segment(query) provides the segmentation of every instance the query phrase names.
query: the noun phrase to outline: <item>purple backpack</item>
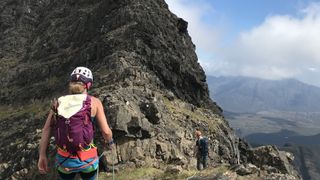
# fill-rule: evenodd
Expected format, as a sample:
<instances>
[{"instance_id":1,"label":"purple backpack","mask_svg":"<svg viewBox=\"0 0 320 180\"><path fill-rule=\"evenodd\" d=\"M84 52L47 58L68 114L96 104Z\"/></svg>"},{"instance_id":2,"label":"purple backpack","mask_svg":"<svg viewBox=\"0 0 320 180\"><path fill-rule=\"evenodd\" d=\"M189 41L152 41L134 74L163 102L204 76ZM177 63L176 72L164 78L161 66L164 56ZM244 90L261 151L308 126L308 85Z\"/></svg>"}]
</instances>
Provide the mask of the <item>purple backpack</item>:
<instances>
[{"instance_id":1,"label":"purple backpack","mask_svg":"<svg viewBox=\"0 0 320 180\"><path fill-rule=\"evenodd\" d=\"M74 114L68 118L66 118L59 114L59 108L58 108L55 125L55 141L58 146L69 153L74 154L79 151L85 148L92 143L94 133L94 129L93 124L91 120L91 96L87 95L82 105L82 108Z\"/></svg>"}]
</instances>

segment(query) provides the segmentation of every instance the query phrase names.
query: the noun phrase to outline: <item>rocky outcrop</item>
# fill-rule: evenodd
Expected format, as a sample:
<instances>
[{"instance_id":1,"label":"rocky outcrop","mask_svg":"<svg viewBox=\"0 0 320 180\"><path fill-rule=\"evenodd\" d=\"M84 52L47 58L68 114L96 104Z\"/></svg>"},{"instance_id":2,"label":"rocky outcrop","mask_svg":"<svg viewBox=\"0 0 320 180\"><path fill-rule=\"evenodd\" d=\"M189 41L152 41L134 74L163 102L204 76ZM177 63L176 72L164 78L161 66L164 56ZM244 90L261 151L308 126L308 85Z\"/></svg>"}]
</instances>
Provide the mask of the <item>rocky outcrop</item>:
<instances>
[{"instance_id":1,"label":"rocky outcrop","mask_svg":"<svg viewBox=\"0 0 320 180\"><path fill-rule=\"evenodd\" d=\"M288 179L295 179L295 177L300 177L300 176L296 169L292 164L293 164L294 158L293 154L288 152L283 151L279 151L276 146L263 146L255 148L254 148L247 151L247 158L248 162L247 167L241 166L236 172L241 175L252 174L258 172L257 169L258 169L266 174L269 174L269 176L276 176L283 177L281 176L291 177Z\"/></svg>"},{"instance_id":2,"label":"rocky outcrop","mask_svg":"<svg viewBox=\"0 0 320 180\"><path fill-rule=\"evenodd\" d=\"M195 49L187 30L187 22L171 13L163 0L146 1L148 0L123 1L103 0L73 0L69 1L55 0L2 0L0 4L0 45L1 69L0 73L2 88L0 92L1 112L0 141L0 167L1 179L44 179L36 171L38 141L46 116L50 99L65 93L69 74L74 67L80 65L89 67L94 72L94 85L90 93L100 98L103 102L109 123L112 128L117 143L116 164L120 166L132 166L137 167L150 166L169 170L195 168L195 159L193 155L194 137L193 131L200 128L210 139L210 165L228 164L233 165L250 162L256 166L257 172L264 168L263 164L257 164L256 152L250 150L246 144L236 136L221 114L221 110L209 97L205 74L197 60ZM280 160L275 160L267 166L278 168L276 173L292 175L291 171L284 171ZM48 152L52 162L54 153L53 138ZM55 175L52 171L46 178L51 180ZM96 137L97 144L102 148L98 137Z\"/></svg>"},{"instance_id":3,"label":"rocky outcrop","mask_svg":"<svg viewBox=\"0 0 320 180\"><path fill-rule=\"evenodd\" d=\"M1 29L2 38L0 43L5 45L1 53L3 65L5 71L1 71L2 83L7 90L14 90L13 94L2 89L1 102L11 103L14 99L20 101L35 98L46 98L49 92L59 92L66 83L58 83L59 81L66 82L68 73L77 65L86 65L94 70L96 87L116 84L117 86L142 85L164 90L169 88L176 96L193 104L214 107L208 97L204 72L196 60L195 48L187 32L185 22L170 13L164 1L147 2L143 1L122 1L118 3L111 1L69 1L49 0L39 2L35 0L27 1L7 0L2 2ZM16 51L21 52L17 55Z\"/></svg>"}]
</instances>

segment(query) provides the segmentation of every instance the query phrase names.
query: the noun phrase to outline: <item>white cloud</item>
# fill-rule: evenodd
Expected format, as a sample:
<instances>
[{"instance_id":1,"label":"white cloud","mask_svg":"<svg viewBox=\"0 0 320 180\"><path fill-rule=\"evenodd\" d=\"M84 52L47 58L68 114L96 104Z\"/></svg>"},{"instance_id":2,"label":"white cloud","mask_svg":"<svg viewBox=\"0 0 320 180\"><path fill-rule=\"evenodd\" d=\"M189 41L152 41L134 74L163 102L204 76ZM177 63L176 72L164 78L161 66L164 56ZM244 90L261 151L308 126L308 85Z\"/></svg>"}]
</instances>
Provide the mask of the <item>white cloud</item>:
<instances>
[{"instance_id":1,"label":"white cloud","mask_svg":"<svg viewBox=\"0 0 320 180\"><path fill-rule=\"evenodd\" d=\"M301 79L312 78L309 73L319 73L315 71L320 65L320 38L319 34L320 26L320 4L313 4L301 11L302 13L300 18L287 15L283 16L273 16L267 17L263 23L259 26L254 28L250 31L241 33L234 46L229 48L220 54L223 61L226 61L235 66L231 71L226 73L232 74L236 73L240 75L254 76L264 78L274 79L289 78L296 78ZM310 82L316 80L309 79Z\"/></svg>"},{"instance_id":2,"label":"white cloud","mask_svg":"<svg viewBox=\"0 0 320 180\"><path fill-rule=\"evenodd\" d=\"M318 71L317 70L317 68L311 67L309 67L308 70L312 72Z\"/></svg>"},{"instance_id":3,"label":"white cloud","mask_svg":"<svg viewBox=\"0 0 320 180\"><path fill-rule=\"evenodd\" d=\"M219 29L202 20L204 16L212 16L214 12L214 8L208 4L203 4L204 0L197 3L190 4L188 0L166 0L170 9L180 17L182 17L189 22L188 30L194 42L198 48L198 54L201 64L204 68L207 74L216 75L241 75L272 79L291 78L296 78L309 83L320 85L318 78L320 75L320 49L320 3L316 3L310 4L307 8L300 10L298 16L288 15L275 15L266 17L264 21L260 25L239 34L238 38L228 47L222 46L222 38ZM204 12L204 8L210 9Z\"/></svg>"}]
</instances>

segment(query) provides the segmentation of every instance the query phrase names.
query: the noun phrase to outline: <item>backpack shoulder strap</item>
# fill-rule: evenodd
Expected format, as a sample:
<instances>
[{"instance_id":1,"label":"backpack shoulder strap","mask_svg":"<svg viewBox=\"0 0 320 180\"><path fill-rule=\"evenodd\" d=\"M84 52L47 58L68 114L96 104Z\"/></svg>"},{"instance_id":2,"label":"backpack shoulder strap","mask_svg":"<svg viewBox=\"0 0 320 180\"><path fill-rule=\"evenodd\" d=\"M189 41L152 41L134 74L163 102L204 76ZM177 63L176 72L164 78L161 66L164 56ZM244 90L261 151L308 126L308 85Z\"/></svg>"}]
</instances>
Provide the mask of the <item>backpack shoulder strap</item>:
<instances>
[{"instance_id":1,"label":"backpack shoulder strap","mask_svg":"<svg viewBox=\"0 0 320 180\"><path fill-rule=\"evenodd\" d=\"M87 93L86 102L90 102L91 105L92 102L92 96L88 94Z\"/></svg>"},{"instance_id":2,"label":"backpack shoulder strap","mask_svg":"<svg viewBox=\"0 0 320 180\"><path fill-rule=\"evenodd\" d=\"M58 101L55 97L51 102L51 106L50 107L51 111L53 111L53 116L52 114L50 126L53 127L55 125L57 116L58 116L58 110L57 110L59 105Z\"/></svg>"},{"instance_id":3,"label":"backpack shoulder strap","mask_svg":"<svg viewBox=\"0 0 320 180\"><path fill-rule=\"evenodd\" d=\"M59 105L58 101L55 97L51 102L51 109L54 113L58 113L57 109Z\"/></svg>"},{"instance_id":4,"label":"backpack shoulder strap","mask_svg":"<svg viewBox=\"0 0 320 180\"><path fill-rule=\"evenodd\" d=\"M92 108L93 96L92 96L88 94L87 95L87 96L84 102L83 107L84 108L89 108L91 113ZM91 117L91 114L90 115Z\"/></svg>"}]
</instances>

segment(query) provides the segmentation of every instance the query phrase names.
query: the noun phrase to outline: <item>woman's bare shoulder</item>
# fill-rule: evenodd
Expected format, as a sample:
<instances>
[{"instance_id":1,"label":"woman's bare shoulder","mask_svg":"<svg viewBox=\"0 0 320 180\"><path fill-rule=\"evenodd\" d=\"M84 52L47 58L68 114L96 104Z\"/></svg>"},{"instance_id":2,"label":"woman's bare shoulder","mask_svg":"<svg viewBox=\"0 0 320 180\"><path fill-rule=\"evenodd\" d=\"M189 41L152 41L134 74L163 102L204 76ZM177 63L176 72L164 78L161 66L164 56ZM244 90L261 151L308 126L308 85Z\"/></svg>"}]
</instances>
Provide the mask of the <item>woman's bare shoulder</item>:
<instances>
[{"instance_id":1,"label":"woman's bare shoulder","mask_svg":"<svg viewBox=\"0 0 320 180\"><path fill-rule=\"evenodd\" d=\"M102 105L102 104L101 100L93 96L91 96L91 100L94 105L99 106L97 105Z\"/></svg>"}]
</instances>

